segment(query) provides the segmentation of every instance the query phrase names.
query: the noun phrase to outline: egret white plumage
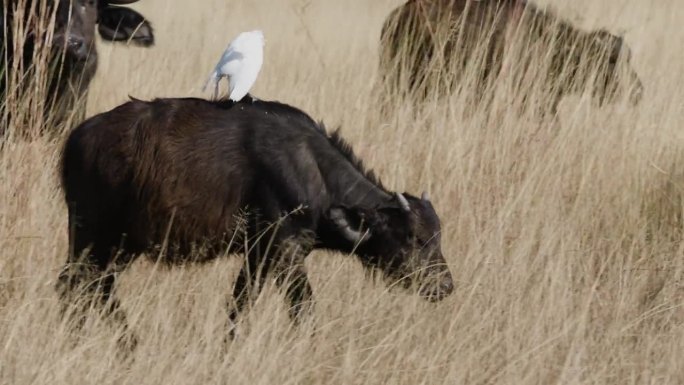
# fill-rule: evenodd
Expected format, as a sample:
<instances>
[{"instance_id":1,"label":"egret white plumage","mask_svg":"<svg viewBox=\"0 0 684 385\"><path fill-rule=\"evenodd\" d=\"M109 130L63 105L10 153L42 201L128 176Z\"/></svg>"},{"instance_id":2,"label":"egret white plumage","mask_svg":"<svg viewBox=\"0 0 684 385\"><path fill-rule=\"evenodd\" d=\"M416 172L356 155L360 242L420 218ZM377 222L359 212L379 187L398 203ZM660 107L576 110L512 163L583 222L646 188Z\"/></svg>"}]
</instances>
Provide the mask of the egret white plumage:
<instances>
[{"instance_id":1,"label":"egret white plumage","mask_svg":"<svg viewBox=\"0 0 684 385\"><path fill-rule=\"evenodd\" d=\"M236 102L241 100L249 91L255 82L263 62L263 47L265 42L263 32L258 30L241 33L229 44L206 83L203 89L204 91L213 82L215 87L214 98L217 98L219 89L219 83L222 77L227 77L229 82L229 99Z\"/></svg>"}]
</instances>

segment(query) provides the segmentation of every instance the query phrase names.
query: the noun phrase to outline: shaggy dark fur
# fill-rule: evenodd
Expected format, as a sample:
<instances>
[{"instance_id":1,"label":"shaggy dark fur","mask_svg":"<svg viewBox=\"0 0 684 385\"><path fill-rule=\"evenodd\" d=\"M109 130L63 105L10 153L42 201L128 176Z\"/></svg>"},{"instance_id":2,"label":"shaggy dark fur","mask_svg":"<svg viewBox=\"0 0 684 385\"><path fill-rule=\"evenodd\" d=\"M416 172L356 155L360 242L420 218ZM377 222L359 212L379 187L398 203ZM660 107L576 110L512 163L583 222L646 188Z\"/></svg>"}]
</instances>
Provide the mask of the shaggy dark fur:
<instances>
[{"instance_id":1,"label":"shaggy dark fur","mask_svg":"<svg viewBox=\"0 0 684 385\"><path fill-rule=\"evenodd\" d=\"M134 100L85 121L70 134L64 149L62 175L66 201L68 205L71 251L58 287L66 300L77 286L85 284L103 303L110 297L114 283L114 272L123 268L141 253L147 252L154 258L160 257L159 244L168 244L161 259L170 263L211 259L229 252L246 253L245 264L236 281L234 291L236 303L233 319L246 304L248 287L258 291L266 274L259 274L259 267L274 273L287 293L295 320L301 308L310 303L311 291L302 261L313 248L323 248L356 254L364 265L382 271L389 279L421 284L420 293L428 299L439 300L453 290L451 277L441 252L439 219L428 199L389 192L364 168L347 143L336 133L329 135L304 112L284 104L265 101L230 102L187 99L159 99L149 102ZM116 311L123 319L116 300L111 299L109 311ZM99 283L103 290L99 291L89 282Z\"/></svg>"},{"instance_id":2,"label":"shaggy dark fur","mask_svg":"<svg viewBox=\"0 0 684 385\"><path fill-rule=\"evenodd\" d=\"M341 154L345 156L350 163L370 181L382 189L386 191L382 185L381 181L375 174L373 170L367 169L365 167L362 160L355 155L351 146L346 140L342 138L338 128L338 130L334 131L330 137L331 144L339 150ZM320 127L324 127L322 123Z\"/></svg>"}]
</instances>

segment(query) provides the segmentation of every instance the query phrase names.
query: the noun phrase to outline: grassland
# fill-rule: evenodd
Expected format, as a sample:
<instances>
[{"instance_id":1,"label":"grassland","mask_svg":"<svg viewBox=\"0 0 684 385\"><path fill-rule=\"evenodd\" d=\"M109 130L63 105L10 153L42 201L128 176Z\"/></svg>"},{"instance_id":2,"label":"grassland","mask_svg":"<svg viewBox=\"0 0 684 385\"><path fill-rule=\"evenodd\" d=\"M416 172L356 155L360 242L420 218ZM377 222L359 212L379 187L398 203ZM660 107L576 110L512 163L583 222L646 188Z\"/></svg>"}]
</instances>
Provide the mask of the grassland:
<instances>
[{"instance_id":1,"label":"grassland","mask_svg":"<svg viewBox=\"0 0 684 385\"><path fill-rule=\"evenodd\" d=\"M365 278L360 265L350 256L315 252L307 262L317 302L315 335L310 324L291 330L281 294L269 285L247 317L248 328L242 338L224 346L225 304L237 271L237 258L207 264L166 269L142 259L121 276L119 294L140 342L130 362L116 355L117 332L95 318L89 321L78 344L73 345L59 316L54 284L67 252L66 211L58 184L57 166L63 138L12 139L0 153L0 384L624 384L683 384L684 380L684 248L682 241L684 193L684 8L680 0L549 1L557 12L583 28L606 27L613 31L626 30L626 39L633 49L633 62L647 90L638 108L622 102L598 109L586 94L567 98L562 104L558 123L542 123L505 107L512 94L499 98L498 114L488 114L466 103L467 88L418 108L397 100L386 113L380 113L374 88L381 21L398 2L382 0L310 1L281 0L186 1L146 0L135 6L155 22L158 44L151 50L99 44L100 70L88 96L89 115L114 107L132 97L201 96L200 88L226 43L239 31L260 27L267 37L264 66L253 92L258 98L279 100L300 107L332 127L339 126L364 160L377 171L390 189L417 193L428 189L443 223L443 250L457 283L454 295L435 305Z\"/></svg>"}]
</instances>

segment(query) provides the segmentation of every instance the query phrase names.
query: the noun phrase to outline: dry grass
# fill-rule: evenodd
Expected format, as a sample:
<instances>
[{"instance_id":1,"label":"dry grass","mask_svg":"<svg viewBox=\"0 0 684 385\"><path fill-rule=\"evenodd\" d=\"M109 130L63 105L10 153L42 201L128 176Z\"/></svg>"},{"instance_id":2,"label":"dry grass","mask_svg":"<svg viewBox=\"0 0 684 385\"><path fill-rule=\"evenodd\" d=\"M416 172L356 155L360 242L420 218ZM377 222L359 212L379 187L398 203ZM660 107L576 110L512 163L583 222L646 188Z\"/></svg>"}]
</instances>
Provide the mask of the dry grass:
<instances>
[{"instance_id":1,"label":"dry grass","mask_svg":"<svg viewBox=\"0 0 684 385\"><path fill-rule=\"evenodd\" d=\"M626 38L634 50L634 62L647 90L643 104L634 109L622 103L600 109L592 107L586 95L566 99L561 106L560 125L540 124L499 104L499 113L489 117L464 104L463 92L420 108L399 104L387 115L378 113L373 92L381 20L398 1L284 1L250 0L189 2L146 0L138 7L155 22L159 45L151 51L100 44L101 66L89 100L89 115L124 102L128 94L141 98L198 95L206 76L229 39L241 30L262 27L267 37L265 66L253 92L257 97L295 104L333 126L340 124L363 158L378 170L387 186L400 191L429 190L444 224L443 249L457 282L457 292L440 304L430 304L408 294L365 279L360 266L350 257L317 252L307 261L316 297L317 334L310 335L311 326L291 330L280 293L268 287L247 319L249 330L242 338L223 347L225 306L236 272L236 259L183 268L161 269L141 260L121 277L120 297L141 343L129 363L116 356L117 333L95 318L88 324L78 345L71 345L59 316L54 281L67 253L66 212L55 175L61 143L45 139L10 141L0 156L0 384L318 384L486 384L580 384L684 384L684 250L682 246L684 87L684 8L679 0L643 1L639 0L555 2L557 10L583 27L630 28Z\"/></svg>"}]
</instances>

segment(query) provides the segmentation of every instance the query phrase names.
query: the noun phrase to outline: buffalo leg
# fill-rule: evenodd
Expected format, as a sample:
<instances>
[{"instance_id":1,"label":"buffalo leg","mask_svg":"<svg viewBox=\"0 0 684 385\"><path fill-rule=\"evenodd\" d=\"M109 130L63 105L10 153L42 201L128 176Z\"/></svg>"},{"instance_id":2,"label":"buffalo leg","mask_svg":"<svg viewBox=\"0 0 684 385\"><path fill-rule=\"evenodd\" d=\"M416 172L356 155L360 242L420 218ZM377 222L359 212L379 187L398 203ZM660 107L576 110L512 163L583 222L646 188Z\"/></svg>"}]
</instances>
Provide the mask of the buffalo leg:
<instances>
[{"instance_id":1,"label":"buffalo leg","mask_svg":"<svg viewBox=\"0 0 684 385\"><path fill-rule=\"evenodd\" d=\"M311 314L313 305L312 298L312 290L306 272L304 264L304 260L310 251L310 247L305 246L309 241L296 238L286 240L280 245L278 262L274 267L274 272L276 276L276 284L280 287L284 288L289 304L289 313L291 318L295 323L299 323L303 317Z\"/></svg>"},{"instance_id":2,"label":"buffalo leg","mask_svg":"<svg viewBox=\"0 0 684 385\"><path fill-rule=\"evenodd\" d=\"M273 238L273 233L268 230L268 226L264 227L258 215L254 215L249 218L249 225L247 233L251 237L244 246L245 250L245 260L243 266L240 271L234 285L233 294L234 303L229 312L229 319L232 325L231 336L233 336L235 324L238 317L250 303L252 298L256 298L263 287L266 275L270 268L270 258L267 258L268 250Z\"/></svg>"},{"instance_id":3,"label":"buffalo leg","mask_svg":"<svg viewBox=\"0 0 684 385\"><path fill-rule=\"evenodd\" d=\"M265 274L269 267L266 261L260 261L256 252L250 250L247 255L243 266L239 273L234 286L233 295L235 303L230 313L230 318L231 322L235 323L238 316L247 306L251 299L257 296L263 286L264 282Z\"/></svg>"},{"instance_id":4,"label":"buffalo leg","mask_svg":"<svg viewBox=\"0 0 684 385\"><path fill-rule=\"evenodd\" d=\"M277 231L276 235L271 232L261 237L259 242L248 250L245 262L236 280L233 295L235 304L230 314L230 320L234 324L238 316L259 293L263 287L267 274L274 273L275 277L275 282L279 287L284 288L290 306L289 313L294 322L298 323L301 314L310 313L312 305L312 290L307 277L304 266L304 259L311 250L311 240L301 236L290 236L284 231ZM280 224L285 228L290 227Z\"/></svg>"},{"instance_id":5,"label":"buffalo leg","mask_svg":"<svg viewBox=\"0 0 684 385\"><path fill-rule=\"evenodd\" d=\"M114 295L117 272L123 270L131 260L131 254L123 253L124 247L123 241L113 242L116 237L91 237L88 230L72 227L71 236L72 248L67 261L58 279L57 288L62 306L62 315L68 313L73 317L77 317L74 326L75 330L79 330L85 321L85 312L89 306L93 306L117 325L121 326L124 330L124 337L120 342L132 348L135 344L135 337L128 334L128 327L125 313L120 307L120 303ZM72 311L68 312L69 307L73 307Z\"/></svg>"},{"instance_id":6,"label":"buffalo leg","mask_svg":"<svg viewBox=\"0 0 684 385\"><path fill-rule=\"evenodd\" d=\"M91 304L106 317L124 330L124 335L120 343L131 349L136 345L136 338L129 334L125 312L121 309L119 300L114 296L116 276L116 272L107 269L101 265L84 262L67 262L59 276L57 288L62 304L62 315L68 314L75 318L74 330L80 330L85 322L85 313ZM70 311L68 310L70 306L74 308Z\"/></svg>"},{"instance_id":7,"label":"buffalo leg","mask_svg":"<svg viewBox=\"0 0 684 385\"><path fill-rule=\"evenodd\" d=\"M270 258L259 258L257 253L249 253L235 283L233 295L235 303L230 313L230 320L234 325L237 318L246 308L253 298L256 298L263 287L267 274L272 271L275 275L275 281L278 286L284 288L289 304L289 314L294 323L299 323L303 315L311 314L312 307L312 290L305 271L303 261L306 255L300 252L301 247L296 245L297 241L287 241L287 254L279 253L278 263L272 264Z\"/></svg>"}]
</instances>

